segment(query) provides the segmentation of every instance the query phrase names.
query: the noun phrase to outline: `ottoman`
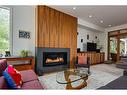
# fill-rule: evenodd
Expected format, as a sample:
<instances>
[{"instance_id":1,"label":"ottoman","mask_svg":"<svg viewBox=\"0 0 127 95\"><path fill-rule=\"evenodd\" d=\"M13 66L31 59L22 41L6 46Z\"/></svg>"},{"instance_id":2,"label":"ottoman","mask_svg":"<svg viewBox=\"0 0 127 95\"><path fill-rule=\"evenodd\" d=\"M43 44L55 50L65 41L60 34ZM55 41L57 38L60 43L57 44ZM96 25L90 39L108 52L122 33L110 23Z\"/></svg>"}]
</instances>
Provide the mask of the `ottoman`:
<instances>
[{"instance_id":1,"label":"ottoman","mask_svg":"<svg viewBox=\"0 0 127 95\"><path fill-rule=\"evenodd\" d=\"M126 76L127 76L127 69L124 69L123 75Z\"/></svg>"}]
</instances>

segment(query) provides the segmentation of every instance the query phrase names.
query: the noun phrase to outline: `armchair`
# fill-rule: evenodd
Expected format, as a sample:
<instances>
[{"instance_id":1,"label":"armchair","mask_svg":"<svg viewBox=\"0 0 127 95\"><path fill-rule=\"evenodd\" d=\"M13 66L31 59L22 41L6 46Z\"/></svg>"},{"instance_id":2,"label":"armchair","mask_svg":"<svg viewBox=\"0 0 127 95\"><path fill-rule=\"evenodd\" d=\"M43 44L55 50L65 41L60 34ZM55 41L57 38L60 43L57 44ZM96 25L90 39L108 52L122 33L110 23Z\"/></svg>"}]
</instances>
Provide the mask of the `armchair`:
<instances>
[{"instance_id":1,"label":"armchair","mask_svg":"<svg viewBox=\"0 0 127 95\"><path fill-rule=\"evenodd\" d=\"M78 55L77 58L75 66L77 69L77 67L81 67L88 68L88 75L90 72L90 61L89 57L86 56L88 55Z\"/></svg>"}]
</instances>

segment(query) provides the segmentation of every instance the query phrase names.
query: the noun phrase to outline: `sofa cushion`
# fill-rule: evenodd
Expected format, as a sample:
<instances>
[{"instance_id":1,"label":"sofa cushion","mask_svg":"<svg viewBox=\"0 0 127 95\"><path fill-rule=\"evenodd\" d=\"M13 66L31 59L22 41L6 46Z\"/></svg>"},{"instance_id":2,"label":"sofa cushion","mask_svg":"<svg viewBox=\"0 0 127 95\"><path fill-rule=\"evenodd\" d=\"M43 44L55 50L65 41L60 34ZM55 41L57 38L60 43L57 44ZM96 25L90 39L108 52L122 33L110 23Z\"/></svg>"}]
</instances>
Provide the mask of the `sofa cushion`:
<instances>
[{"instance_id":1,"label":"sofa cushion","mask_svg":"<svg viewBox=\"0 0 127 95\"><path fill-rule=\"evenodd\" d=\"M23 83L24 82L28 82L33 80L37 80L38 78L34 71L32 70L23 70L25 71L20 71L22 78Z\"/></svg>"},{"instance_id":2,"label":"sofa cushion","mask_svg":"<svg viewBox=\"0 0 127 95\"><path fill-rule=\"evenodd\" d=\"M0 76L2 76L3 71L6 69L7 65L6 59L2 59L1 61L0 59Z\"/></svg>"},{"instance_id":3,"label":"sofa cushion","mask_svg":"<svg viewBox=\"0 0 127 95\"><path fill-rule=\"evenodd\" d=\"M8 86L6 81L4 77L2 75L0 78L0 89L8 89Z\"/></svg>"},{"instance_id":4,"label":"sofa cushion","mask_svg":"<svg viewBox=\"0 0 127 95\"><path fill-rule=\"evenodd\" d=\"M98 89L127 89L127 76L122 76L113 81L104 86L103 86Z\"/></svg>"},{"instance_id":5,"label":"sofa cushion","mask_svg":"<svg viewBox=\"0 0 127 95\"><path fill-rule=\"evenodd\" d=\"M21 75L15 68L14 69L12 65L9 65L5 70L3 73L4 76L7 82L9 87L12 88L21 88L22 84L22 80Z\"/></svg>"},{"instance_id":6,"label":"sofa cushion","mask_svg":"<svg viewBox=\"0 0 127 95\"><path fill-rule=\"evenodd\" d=\"M43 87L39 81L38 80L34 80L32 81L31 81L23 83L22 88L23 89L43 89Z\"/></svg>"}]
</instances>

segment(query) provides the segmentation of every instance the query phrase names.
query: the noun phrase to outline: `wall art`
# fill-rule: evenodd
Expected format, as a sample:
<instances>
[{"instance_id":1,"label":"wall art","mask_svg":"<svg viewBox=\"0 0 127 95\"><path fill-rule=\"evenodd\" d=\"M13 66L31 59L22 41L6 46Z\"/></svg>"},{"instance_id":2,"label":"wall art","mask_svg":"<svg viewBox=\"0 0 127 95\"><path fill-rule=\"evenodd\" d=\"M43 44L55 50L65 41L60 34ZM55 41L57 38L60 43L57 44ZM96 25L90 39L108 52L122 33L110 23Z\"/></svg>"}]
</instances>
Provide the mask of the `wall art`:
<instances>
[{"instance_id":1,"label":"wall art","mask_svg":"<svg viewBox=\"0 0 127 95\"><path fill-rule=\"evenodd\" d=\"M22 30L19 30L19 38L23 38L30 39L30 32Z\"/></svg>"}]
</instances>

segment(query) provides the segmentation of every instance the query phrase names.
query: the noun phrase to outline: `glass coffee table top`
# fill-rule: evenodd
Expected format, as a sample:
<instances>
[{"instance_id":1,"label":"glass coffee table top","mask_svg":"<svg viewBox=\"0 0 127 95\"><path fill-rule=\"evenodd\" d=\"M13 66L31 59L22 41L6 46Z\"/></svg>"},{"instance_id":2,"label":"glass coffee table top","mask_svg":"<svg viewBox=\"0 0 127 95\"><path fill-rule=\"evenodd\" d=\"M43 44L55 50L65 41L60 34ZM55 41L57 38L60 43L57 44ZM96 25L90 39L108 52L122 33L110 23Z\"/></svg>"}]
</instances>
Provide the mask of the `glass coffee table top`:
<instances>
[{"instance_id":1,"label":"glass coffee table top","mask_svg":"<svg viewBox=\"0 0 127 95\"><path fill-rule=\"evenodd\" d=\"M88 77L88 74L86 70L82 69L68 69L57 73L56 77L56 81L61 84L66 84L74 82L82 79L86 79L87 81Z\"/></svg>"}]
</instances>

